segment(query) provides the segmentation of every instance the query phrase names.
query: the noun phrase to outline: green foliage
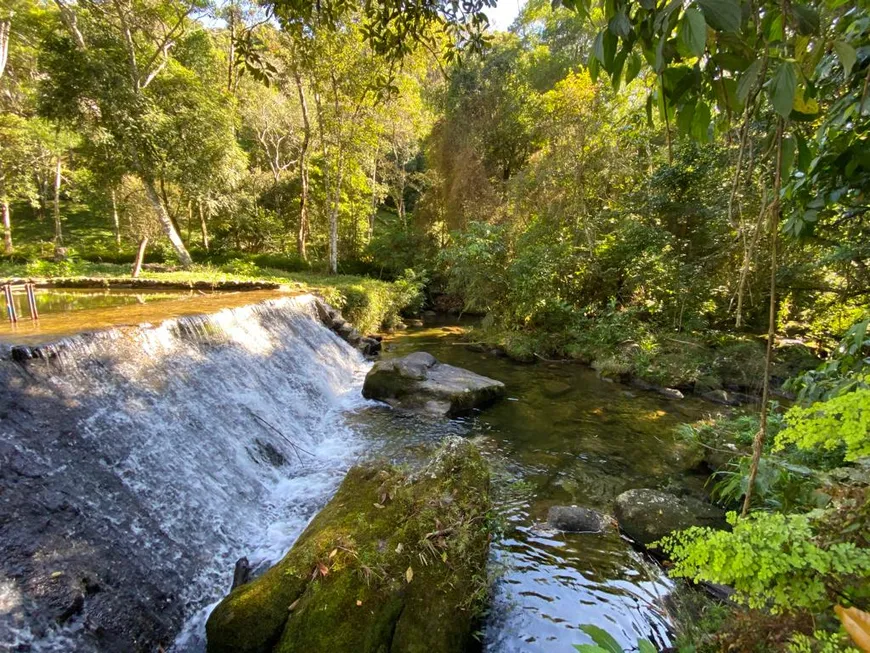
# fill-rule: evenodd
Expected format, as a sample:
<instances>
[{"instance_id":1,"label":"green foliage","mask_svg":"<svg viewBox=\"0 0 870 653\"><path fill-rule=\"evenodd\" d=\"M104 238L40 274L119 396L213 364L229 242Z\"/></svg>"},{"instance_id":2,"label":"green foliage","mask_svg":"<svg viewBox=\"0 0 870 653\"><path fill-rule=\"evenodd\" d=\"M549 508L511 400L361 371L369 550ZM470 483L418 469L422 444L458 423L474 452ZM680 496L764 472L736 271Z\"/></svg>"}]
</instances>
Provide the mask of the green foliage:
<instances>
[{"instance_id":1,"label":"green foliage","mask_svg":"<svg viewBox=\"0 0 870 653\"><path fill-rule=\"evenodd\" d=\"M811 636L797 633L793 636L787 648L788 653L860 653L860 649L852 646L848 635L839 632L835 633L826 631L816 630Z\"/></svg>"},{"instance_id":2,"label":"green foliage","mask_svg":"<svg viewBox=\"0 0 870 653\"><path fill-rule=\"evenodd\" d=\"M734 512L727 515L732 531L717 531L706 528L692 528L666 537L660 544L675 562L671 575L702 581L726 584L736 589L735 600L754 608L770 608L774 613L801 609L822 610L831 605L831 590L840 590L854 580L860 583L870 575L870 550L860 548L851 542L819 542L814 522L805 514L790 515L757 513L739 520Z\"/></svg>"},{"instance_id":3,"label":"green foliage","mask_svg":"<svg viewBox=\"0 0 870 653\"><path fill-rule=\"evenodd\" d=\"M600 627L590 624L580 625L580 629L592 638L595 644L584 644L574 645L574 648L581 653L623 653L624 650L612 636ZM637 641L637 648L640 653L656 653L656 648L648 639L642 638Z\"/></svg>"},{"instance_id":4,"label":"green foliage","mask_svg":"<svg viewBox=\"0 0 870 653\"><path fill-rule=\"evenodd\" d=\"M794 406L786 414L785 418L787 426L776 436L776 448L782 450L787 444L793 444L803 450L819 449L830 451L844 449L844 458L848 461L854 461L862 457L870 455L870 389L863 388L827 400L814 403L807 407Z\"/></svg>"}]
</instances>

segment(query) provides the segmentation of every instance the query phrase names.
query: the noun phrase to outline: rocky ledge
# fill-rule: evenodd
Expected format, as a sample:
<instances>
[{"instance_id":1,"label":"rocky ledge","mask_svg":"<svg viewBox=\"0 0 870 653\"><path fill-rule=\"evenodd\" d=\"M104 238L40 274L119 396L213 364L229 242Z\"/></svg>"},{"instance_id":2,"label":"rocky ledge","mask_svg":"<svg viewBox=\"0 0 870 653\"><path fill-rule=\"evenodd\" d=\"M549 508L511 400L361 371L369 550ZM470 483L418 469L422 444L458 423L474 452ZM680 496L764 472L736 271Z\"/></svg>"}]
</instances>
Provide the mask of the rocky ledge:
<instances>
[{"instance_id":1,"label":"rocky ledge","mask_svg":"<svg viewBox=\"0 0 870 653\"><path fill-rule=\"evenodd\" d=\"M369 399L382 400L399 409L436 415L458 415L487 404L503 396L506 388L501 382L458 367L440 363L429 353L417 352L404 357L377 362L366 376L363 388L363 396Z\"/></svg>"},{"instance_id":2,"label":"rocky ledge","mask_svg":"<svg viewBox=\"0 0 870 653\"><path fill-rule=\"evenodd\" d=\"M330 305L321 298L317 296L316 305L317 315L322 323L339 337L368 357L373 357L381 352L381 342L379 337L363 336L348 322L344 319L339 311Z\"/></svg>"},{"instance_id":3,"label":"rocky ledge","mask_svg":"<svg viewBox=\"0 0 870 653\"><path fill-rule=\"evenodd\" d=\"M352 467L335 496L314 519L284 559L255 580L233 590L210 615L207 626L207 653L334 653L338 651L448 653L467 649L487 594L486 567L490 537L487 516L490 506L488 469L475 446L456 436L446 439L422 471L410 476L389 465Z\"/></svg>"}]
</instances>

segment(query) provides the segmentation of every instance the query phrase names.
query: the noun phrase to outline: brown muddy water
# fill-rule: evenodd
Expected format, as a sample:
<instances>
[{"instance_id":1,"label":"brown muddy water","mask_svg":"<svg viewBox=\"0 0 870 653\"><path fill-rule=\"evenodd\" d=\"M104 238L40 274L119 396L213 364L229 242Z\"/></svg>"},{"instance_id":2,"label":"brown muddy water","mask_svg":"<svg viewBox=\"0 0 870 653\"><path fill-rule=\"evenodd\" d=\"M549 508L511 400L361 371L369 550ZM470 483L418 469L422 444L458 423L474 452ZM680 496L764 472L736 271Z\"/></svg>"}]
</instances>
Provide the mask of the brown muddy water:
<instances>
[{"instance_id":1,"label":"brown muddy water","mask_svg":"<svg viewBox=\"0 0 870 653\"><path fill-rule=\"evenodd\" d=\"M83 332L144 323L158 323L168 319L190 315L210 313L226 308L238 307L287 295L283 291L271 290L238 292L224 291L205 292L197 290L85 289L36 289L36 297L39 320L32 320L23 288L14 290L13 298L19 320L16 324L8 321L5 304L1 299L2 311L0 318L0 342L35 345Z\"/></svg>"}]
</instances>

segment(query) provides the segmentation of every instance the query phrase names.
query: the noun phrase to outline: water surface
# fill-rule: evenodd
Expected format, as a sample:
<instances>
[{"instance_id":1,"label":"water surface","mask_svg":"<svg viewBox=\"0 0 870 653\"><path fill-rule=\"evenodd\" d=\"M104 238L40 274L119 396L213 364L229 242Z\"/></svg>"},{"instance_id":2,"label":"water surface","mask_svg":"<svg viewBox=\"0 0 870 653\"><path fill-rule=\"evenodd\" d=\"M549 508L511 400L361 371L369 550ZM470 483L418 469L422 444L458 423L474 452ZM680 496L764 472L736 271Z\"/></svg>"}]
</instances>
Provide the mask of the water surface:
<instances>
[{"instance_id":1,"label":"water surface","mask_svg":"<svg viewBox=\"0 0 870 653\"><path fill-rule=\"evenodd\" d=\"M507 399L469 418L446 424L391 414L366 430L398 449L418 441L442 437L447 431L457 431L475 439L495 464L498 509L504 521L504 536L493 545L492 570L496 577L494 598L484 635L485 650L495 653L572 651L572 644L592 642L578 627L594 623L611 633L627 650L641 636L663 646L670 642L672 623L662 600L672 587L653 560L633 548L615 529L603 535L558 533L545 526L548 507L573 503L611 514L615 497L627 489L645 487L672 488L679 491L701 489L704 479L685 470L689 465L682 445L674 439L674 426L702 415L710 406L694 399L675 401L598 379L591 369L570 363L519 364L486 354L472 352L460 345L456 326L438 325L411 330L387 339L385 356L397 356L424 349L439 359L503 381L507 387Z\"/></svg>"}]
</instances>

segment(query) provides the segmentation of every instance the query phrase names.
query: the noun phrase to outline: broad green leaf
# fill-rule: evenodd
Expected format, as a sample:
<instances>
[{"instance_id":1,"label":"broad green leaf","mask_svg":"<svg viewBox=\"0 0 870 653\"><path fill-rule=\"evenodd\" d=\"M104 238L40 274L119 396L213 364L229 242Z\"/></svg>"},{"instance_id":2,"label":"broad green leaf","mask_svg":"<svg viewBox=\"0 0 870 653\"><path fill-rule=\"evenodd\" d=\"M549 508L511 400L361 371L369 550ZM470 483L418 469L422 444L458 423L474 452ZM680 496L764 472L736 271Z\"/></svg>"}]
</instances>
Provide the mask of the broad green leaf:
<instances>
[{"instance_id":1,"label":"broad green leaf","mask_svg":"<svg viewBox=\"0 0 870 653\"><path fill-rule=\"evenodd\" d=\"M611 73L611 82L614 91L618 91L622 80L622 73L628 52L627 48L623 48L617 56L614 61L613 69Z\"/></svg>"},{"instance_id":2,"label":"broad green leaf","mask_svg":"<svg viewBox=\"0 0 870 653\"><path fill-rule=\"evenodd\" d=\"M580 629L590 636L597 645L609 653L623 653L623 649L609 633L599 627L590 624L580 625Z\"/></svg>"},{"instance_id":3,"label":"broad green leaf","mask_svg":"<svg viewBox=\"0 0 870 653\"><path fill-rule=\"evenodd\" d=\"M624 12L620 11L612 18L609 24L609 28L612 33L622 38L626 38L631 34L632 28L631 24Z\"/></svg>"},{"instance_id":4,"label":"broad green leaf","mask_svg":"<svg viewBox=\"0 0 870 653\"><path fill-rule=\"evenodd\" d=\"M843 41L835 41L833 47L842 66L847 77L851 74L852 69L856 61L856 50L849 44Z\"/></svg>"},{"instance_id":5,"label":"broad green leaf","mask_svg":"<svg viewBox=\"0 0 870 653\"><path fill-rule=\"evenodd\" d=\"M737 86L736 96L741 105L745 103L752 88L756 82L762 66L762 61L758 58L748 67L740 77Z\"/></svg>"},{"instance_id":6,"label":"broad green leaf","mask_svg":"<svg viewBox=\"0 0 870 653\"><path fill-rule=\"evenodd\" d=\"M616 36L610 31L606 30L603 34L603 50L604 58L602 62L605 68L609 73L613 72L614 63L618 41Z\"/></svg>"},{"instance_id":7,"label":"broad green leaf","mask_svg":"<svg viewBox=\"0 0 870 653\"><path fill-rule=\"evenodd\" d=\"M740 5L734 0L697 0L697 4L702 11L707 23L715 30L726 32L737 32L740 27L742 15Z\"/></svg>"},{"instance_id":8,"label":"broad green leaf","mask_svg":"<svg viewBox=\"0 0 870 653\"><path fill-rule=\"evenodd\" d=\"M591 79L593 83L597 81L599 73L599 69L600 64L598 59L593 52L589 57L587 65L589 74Z\"/></svg>"},{"instance_id":9,"label":"broad green leaf","mask_svg":"<svg viewBox=\"0 0 870 653\"><path fill-rule=\"evenodd\" d=\"M806 96L806 89L800 89L795 93L794 111L810 116L818 113L820 109L818 101L814 98Z\"/></svg>"},{"instance_id":10,"label":"broad green leaf","mask_svg":"<svg viewBox=\"0 0 870 653\"><path fill-rule=\"evenodd\" d=\"M677 128L681 136L688 136L691 134L695 105L693 102L680 107L677 114Z\"/></svg>"},{"instance_id":11,"label":"broad green leaf","mask_svg":"<svg viewBox=\"0 0 870 653\"><path fill-rule=\"evenodd\" d=\"M606 650L599 646L591 644L582 644L578 645L574 645L574 648L581 653L610 653Z\"/></svg>"},{"instance_id":12,"label":"broad green leaf","mask_svg":"<svg viewBox=\"0 0 870 653\"><path fill-rule=\"evenodd\" d=\"M784 39L783 18L781 13L778 12L772 15L766 27L765 34L768 41L774 43L783 41Z\"/></svg>"},{"instance_id":13,"label":"broad green leaf","mask_svg":"<svg viewBox=\"0 0 870 653\"><path fill-rule=\"evenodd\" d=\"M665 67L664 54L664 47L666 38L666 34L663 33L658 42L655 53L655 59L654 70L659 73L663 71Z\"/></svg>"},{"instance_id":14,"label":"broad green leaf","mask_svg":"<svg viewBox=\"0 0 870 653\"><path fill-rule=\"evenodd\" d=\"M707 27L703 14L697 8L691 7L685 11L680 22L679 32L681 41L692 54L699 57L704 53L706 45Z\"/></svg>"},{"instance_id":15,"label":"broad green leaf","mask_svg":"<svg viewBox=\"0 0 870 653\"><path fill-rule=\"evenodd\" d=\"M709 128L711 120L711 111L709 105L703 102L701 102L696 105L692 121L692 137L699 142L709 142Z\"/></svg>"},{"instance_id":16,"label":"broad green leaf","mask_svg":"<svg viewBox=\"0 0 870 653\"><path fill-rule=\"evenodd\" d=\"M652 128L654 127L653 114L653 103L654 103L652 94L650 92L647 96L645 107L648 127Z\"/></svg>"},{"instance_id":17,"label":"broad green leaf","mask_svg":"<svg viewBox=\"0 0 870 653\"><path fill-rule=\"evenodd\" d=\"M633 52L628 56L625 74L625 83L627 84L634 80L638 75L642 66L642 58L635 52Z\"/></svg>"},{"instance_id":18,"label":"broad green leaf","mask_svg":"<svg viewBox=\"0 0 870 653\"><path fill-rule=\"evenodd\" d=\"M638 640L637 644L639 653L657 653L657 650L653 644L648 640L643 638Z\"/></svg>"},{"instance_id":19,"label":"broad green leaf","mask_svg":"<svg viewBox=\"0 0 870 653\"><path fill-rule=\"evenodd\" d=\"M783 117L788 117L793 109L796 89L797 77L794 64L788 61L783 61L779 66L769 84L768 90L772 104L777 113Z\"/></svg>"},{"instance_id":20,"label":"broad green leaf","mask_svg":"<svg viewBox=\"0 0 870 653\"><path fill-rule=\"evenodd\" d=\"M798 31L802 34L813 34L819 32L820 22L820 16L816 10L807 6L792 4L791 9L795 24Z\"/></svg>"}]
</instances>

